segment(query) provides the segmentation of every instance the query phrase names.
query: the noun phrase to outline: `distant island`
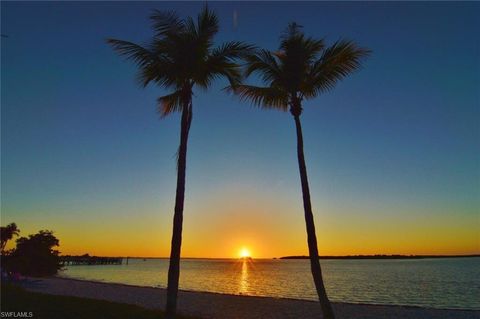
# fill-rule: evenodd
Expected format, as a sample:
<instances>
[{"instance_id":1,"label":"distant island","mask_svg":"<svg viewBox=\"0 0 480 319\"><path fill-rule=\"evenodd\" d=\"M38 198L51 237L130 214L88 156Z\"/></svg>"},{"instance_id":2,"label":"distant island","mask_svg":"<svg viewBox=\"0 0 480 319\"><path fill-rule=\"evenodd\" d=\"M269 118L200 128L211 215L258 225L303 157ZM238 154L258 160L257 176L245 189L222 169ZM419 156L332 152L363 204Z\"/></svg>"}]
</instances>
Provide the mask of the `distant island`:
<instances>
[{"instance_id":1,"label":"distant island","mask_svg":"<svg viewBox=\"0 0 480 319\"><path fill-rule=\"evenodd\" d=\"M388 255L378 254L376 255L358 255L336 256L319 256L320 259L414 259L435 258L455 258L476 257L480 257L480 254L466 255ZM281 257L278 259L309 259L309 256L287 256Z\"/></svg>"}]
</instances>

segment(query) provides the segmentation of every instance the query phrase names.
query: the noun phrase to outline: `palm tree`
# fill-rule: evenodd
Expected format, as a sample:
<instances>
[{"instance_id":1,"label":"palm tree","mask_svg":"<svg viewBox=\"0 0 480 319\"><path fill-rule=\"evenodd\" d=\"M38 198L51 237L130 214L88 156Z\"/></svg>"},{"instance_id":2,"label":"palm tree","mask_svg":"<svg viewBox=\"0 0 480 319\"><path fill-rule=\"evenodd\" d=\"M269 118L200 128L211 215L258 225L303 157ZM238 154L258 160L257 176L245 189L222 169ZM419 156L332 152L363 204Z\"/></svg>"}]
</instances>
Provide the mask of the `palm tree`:
<instances>
[{"instance_id":1,"label":"palm tree","mask_svg":"<svg viewBox=\"0 0 480 319\"><path fill-rule=\"evenodd\" d=\"M194 86L207 90L214 79L221 77L227 78L233 88L240 83L241 71L235 60L240 58L254 48L241 42L229 42L213 48L213 39L219 28L218 17L206 5L199 15L196 21L190 17L181 20L174 11L165 12L156 10L151 16L152 26L155 33L153 39L147 44L142 46L131 42L113 39L106 40L118 53L135 62L139 69L138 79L142 86L146 86L151 82L172 91L171 93L160 97L158 101L158 110L163 118L174 112L181 112L180 143L177 156L177 181L170 260L168 275L168 281L166 311L166 318L175 318L178 289L184 203L187 145L192 118L192 98Z\"/></svg>"},{"instance_id":2,"label":"palm tree","mask_svg":"<svg viewBox=\"0 0 480 319\"><path fill-rule=\"evenodd\" d=\"M257 72L265 84L264 88L245 84L230 88L244 100L250 100L253 104L268 109L289 110L295 121L297 137L297 152L303 198L304 211L312 276L325 318L334 318L333 310L325 291L319 259L314 221L310 198L310 194L303 148L303 139L300 118L303 100L315 98L320 94L333 88L335 84L360 66L361 59L367 56L370 51L359 47L353 42L342 40L336 42L329 47L325 47L324 41L305 36L298 24L291 23L282 37L278 51L258 50L246 57L246 77Z\"/></svg>"},{"instance_id":3,"label":"palm tree","mask_svg":"<svg viewBox=\"0 0 480 319\"><path fill-rule=\"evenodd\" d=\"M20 232L20 231L15 223L10 223L10 224L4 227L0 227L0 235L1 237L0 250L3 254L6 243L14 237L12 236L18 236Z\"/></svg>"}]
</instances>

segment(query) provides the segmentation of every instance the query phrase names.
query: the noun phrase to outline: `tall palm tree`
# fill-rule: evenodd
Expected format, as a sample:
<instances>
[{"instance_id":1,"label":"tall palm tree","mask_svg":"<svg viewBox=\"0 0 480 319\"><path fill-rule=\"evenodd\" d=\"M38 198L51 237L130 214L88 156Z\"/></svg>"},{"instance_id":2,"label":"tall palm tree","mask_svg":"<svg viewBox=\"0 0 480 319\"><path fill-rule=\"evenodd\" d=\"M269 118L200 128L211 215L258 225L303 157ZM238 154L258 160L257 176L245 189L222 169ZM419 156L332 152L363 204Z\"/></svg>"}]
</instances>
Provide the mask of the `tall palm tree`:
<instances>
[{"instance_id":1,"label":"tall palm tree","mask_svg":"<svg viewBox=\"0 0 480 319\"><path fill-rule=\"evenodd\" d=\"M190 17L182 19L173 11L166 12L157 10L150 16L155 34L152 40L147 44L142 46L131 42L114 39L106 40L118 53L135 62L139 69L138 78L142 86L146 86L151 82L172 91L171 93L160 97L158 101L158 110L163 118L174 112L181 112L180 144L178 149L177 164L177 183L173 223L173 229L168 277L166 312L166 318L175 318L178 289L184 203L187 145L192 118L192 98L194 87L208 89L214 79L225 76L233 87L240 83L241 71L235 61L254 48L241 42L227 42L217 47L213 47L213 39L219 28L218 17L206 5L199 15L196 21Z\"/></svg>"},{"instance_id":2,"label":"tall palm tree","mask_svg":"<svg viewBox=\"0 0 480 319\"><path fill-rule=\"evenodd\" d=\"M3 254L6 243L14 237L12 236L18 236L20 232L20 231L15 223L10 223L10 224L4 227L0 227L0 238L1 236L0 250Z\"/></svg>"},{"instance_id":3,"label":"tall palm tree","mask_svg":"<svg viewBox=\"0 0 480 319\"><path fill-rule=\"evenodd\" d=\"M314 98L320 94L333 88L335 84L360 66L361 60L369 54L369 50L359 47L353 42L342 40L336 42L329 47L325 46L324 41L305 36L298 24L291 23L281 38L280 45L278 51L258 50L246 57L246 76L257 73L265 83L264 87L243 84L232 88L233 92L239 95L242 100L250 100L253 104L265 108L285 111L289 110L295 121L297 137L297 152L303 198L303 202L311 269L316 289L322 309L325 318L334 318L333 310L325 291L319 259L314 221L311 204L309 187L303 147L303 139L300 118L302 111L302 101Z\"/></svg>"}]
</instances>

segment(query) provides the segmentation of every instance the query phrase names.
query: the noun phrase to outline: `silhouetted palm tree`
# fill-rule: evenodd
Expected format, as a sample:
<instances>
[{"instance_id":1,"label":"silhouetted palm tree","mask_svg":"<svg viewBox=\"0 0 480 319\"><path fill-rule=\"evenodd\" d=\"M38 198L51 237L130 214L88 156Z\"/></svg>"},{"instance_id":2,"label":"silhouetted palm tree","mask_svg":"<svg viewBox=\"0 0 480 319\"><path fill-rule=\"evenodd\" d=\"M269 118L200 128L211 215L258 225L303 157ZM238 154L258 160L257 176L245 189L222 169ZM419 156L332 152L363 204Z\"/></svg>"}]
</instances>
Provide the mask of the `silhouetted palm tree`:
<instances>
[{"instance_id":1,"label":"silhouetted palm tree","mask_svg":"<svg viewBox=\"0 0 480 319\"><path fill-rule=\"evenodd\" d=\"M0 247L0 251L3 252L7 242L13 238L13 236L18 236L20 232L20 231L15 223L12 223L4 227L0 227L0 234L1 240Z\"/></svg>"},{"instance_id":2,"label":"silhouetted palm tree","mask_svg":"<svg viewBox=\"0 0 480 319\"><path fill-rule=\"evenodd\" d=\"M358 47L355 43L348 41L338 41L329 47L325 47L323 40L318 40L305 36L300 26L292 22L283 36L278 51L260 50L246 57L246 76L256 73L260 75L266 86L262 87L247 85L240 85L232 88L235 93L239 95L242 100L249 100L258 106L285 111L289 110L295 119L297 138L297 151L303 198L304 210L312 275L325 319L335 317L324 287L319 259L313 214L312 212L306 166L303 149L303 139L300 118L303 100L315 98L320 94L333 88L335 84L360 66L361 59L369 54L369 50Z\"/></svg>"},{"instance_id":3,"label":"silhouetted palm tree","mask_svg":"<svg viewBox=\"0 0 480 319\"><path fill-rule=\"evenodd\" d=\"M175 12L154 11L151 17L155 34L150 43L144 46L121 40L111 39L107 40L118 53L134 61L140 69L138 78L143 87L153 82L161 87L173 90L170 94L162 96L158 99L160 113L163 118L173 112L181 112L181 122L180 141L177 160L177 183L173 224L167 294L166 318L174 318L176 313L176 305L178 289L184 201L187 146L189 131L192 119L192 94L195 86L205 89L209 88L213 80L220 77L226 77L233 87L240 83L241 71L235 61L254 48L241 42L229 42L213 48L213 39L219 28L217 15L205 6L195 22L191 17L181 20Z\"/></svg>"}]
</instances>

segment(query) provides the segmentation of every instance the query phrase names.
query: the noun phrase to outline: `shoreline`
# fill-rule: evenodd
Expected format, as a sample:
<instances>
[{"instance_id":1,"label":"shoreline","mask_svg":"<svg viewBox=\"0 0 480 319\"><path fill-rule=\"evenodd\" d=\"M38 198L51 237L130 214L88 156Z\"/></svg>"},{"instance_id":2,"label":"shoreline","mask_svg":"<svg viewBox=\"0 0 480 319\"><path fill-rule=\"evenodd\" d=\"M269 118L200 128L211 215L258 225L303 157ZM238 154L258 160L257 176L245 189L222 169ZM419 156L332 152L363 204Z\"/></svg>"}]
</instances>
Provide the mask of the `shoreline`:
<instances>
[{"instance_id":1,"label":"shoreline","mask_svg":"<svg viewBox=\"0 0 480 319\"><path fill-rule=\"evenodd\" d=\"M356 255L334 256L319 256L319 259L324 260L398 260L421 259L434 259L457 258L476 258L480 257L480 254L458 255L384 255L380 254L378 255ZM310 259L309 256L302 255L300 256L286 256L277 258L283 260L297 260Z\"/></svg>"},{"instance_id":2,"label":"shoreline","mask_svg":"<svg viewBox=\"0 0 480 319\"><path fill-rule=\"evenodd\" d=\"M240 318L276 319L287 318L320 318L320 308L318 302L310 300L227 294L212 292L205 292L185 290L179 290L178 306L179 312L186 315L217 319ZM132 285L120 283L113 283L62 277L53 277L51 278L28 278L21 285L27 290L46 294L75 296L85 298L98 299L129 304L134 304L149 309L163 310L166 296L166 289L153 287ZM454 319L467 318L480 318L480 310L456 309L442 309L417 306L332 302L338 318L373 318L377 319L398 318L450 318Z\"/></svg>"}]
</instances>

